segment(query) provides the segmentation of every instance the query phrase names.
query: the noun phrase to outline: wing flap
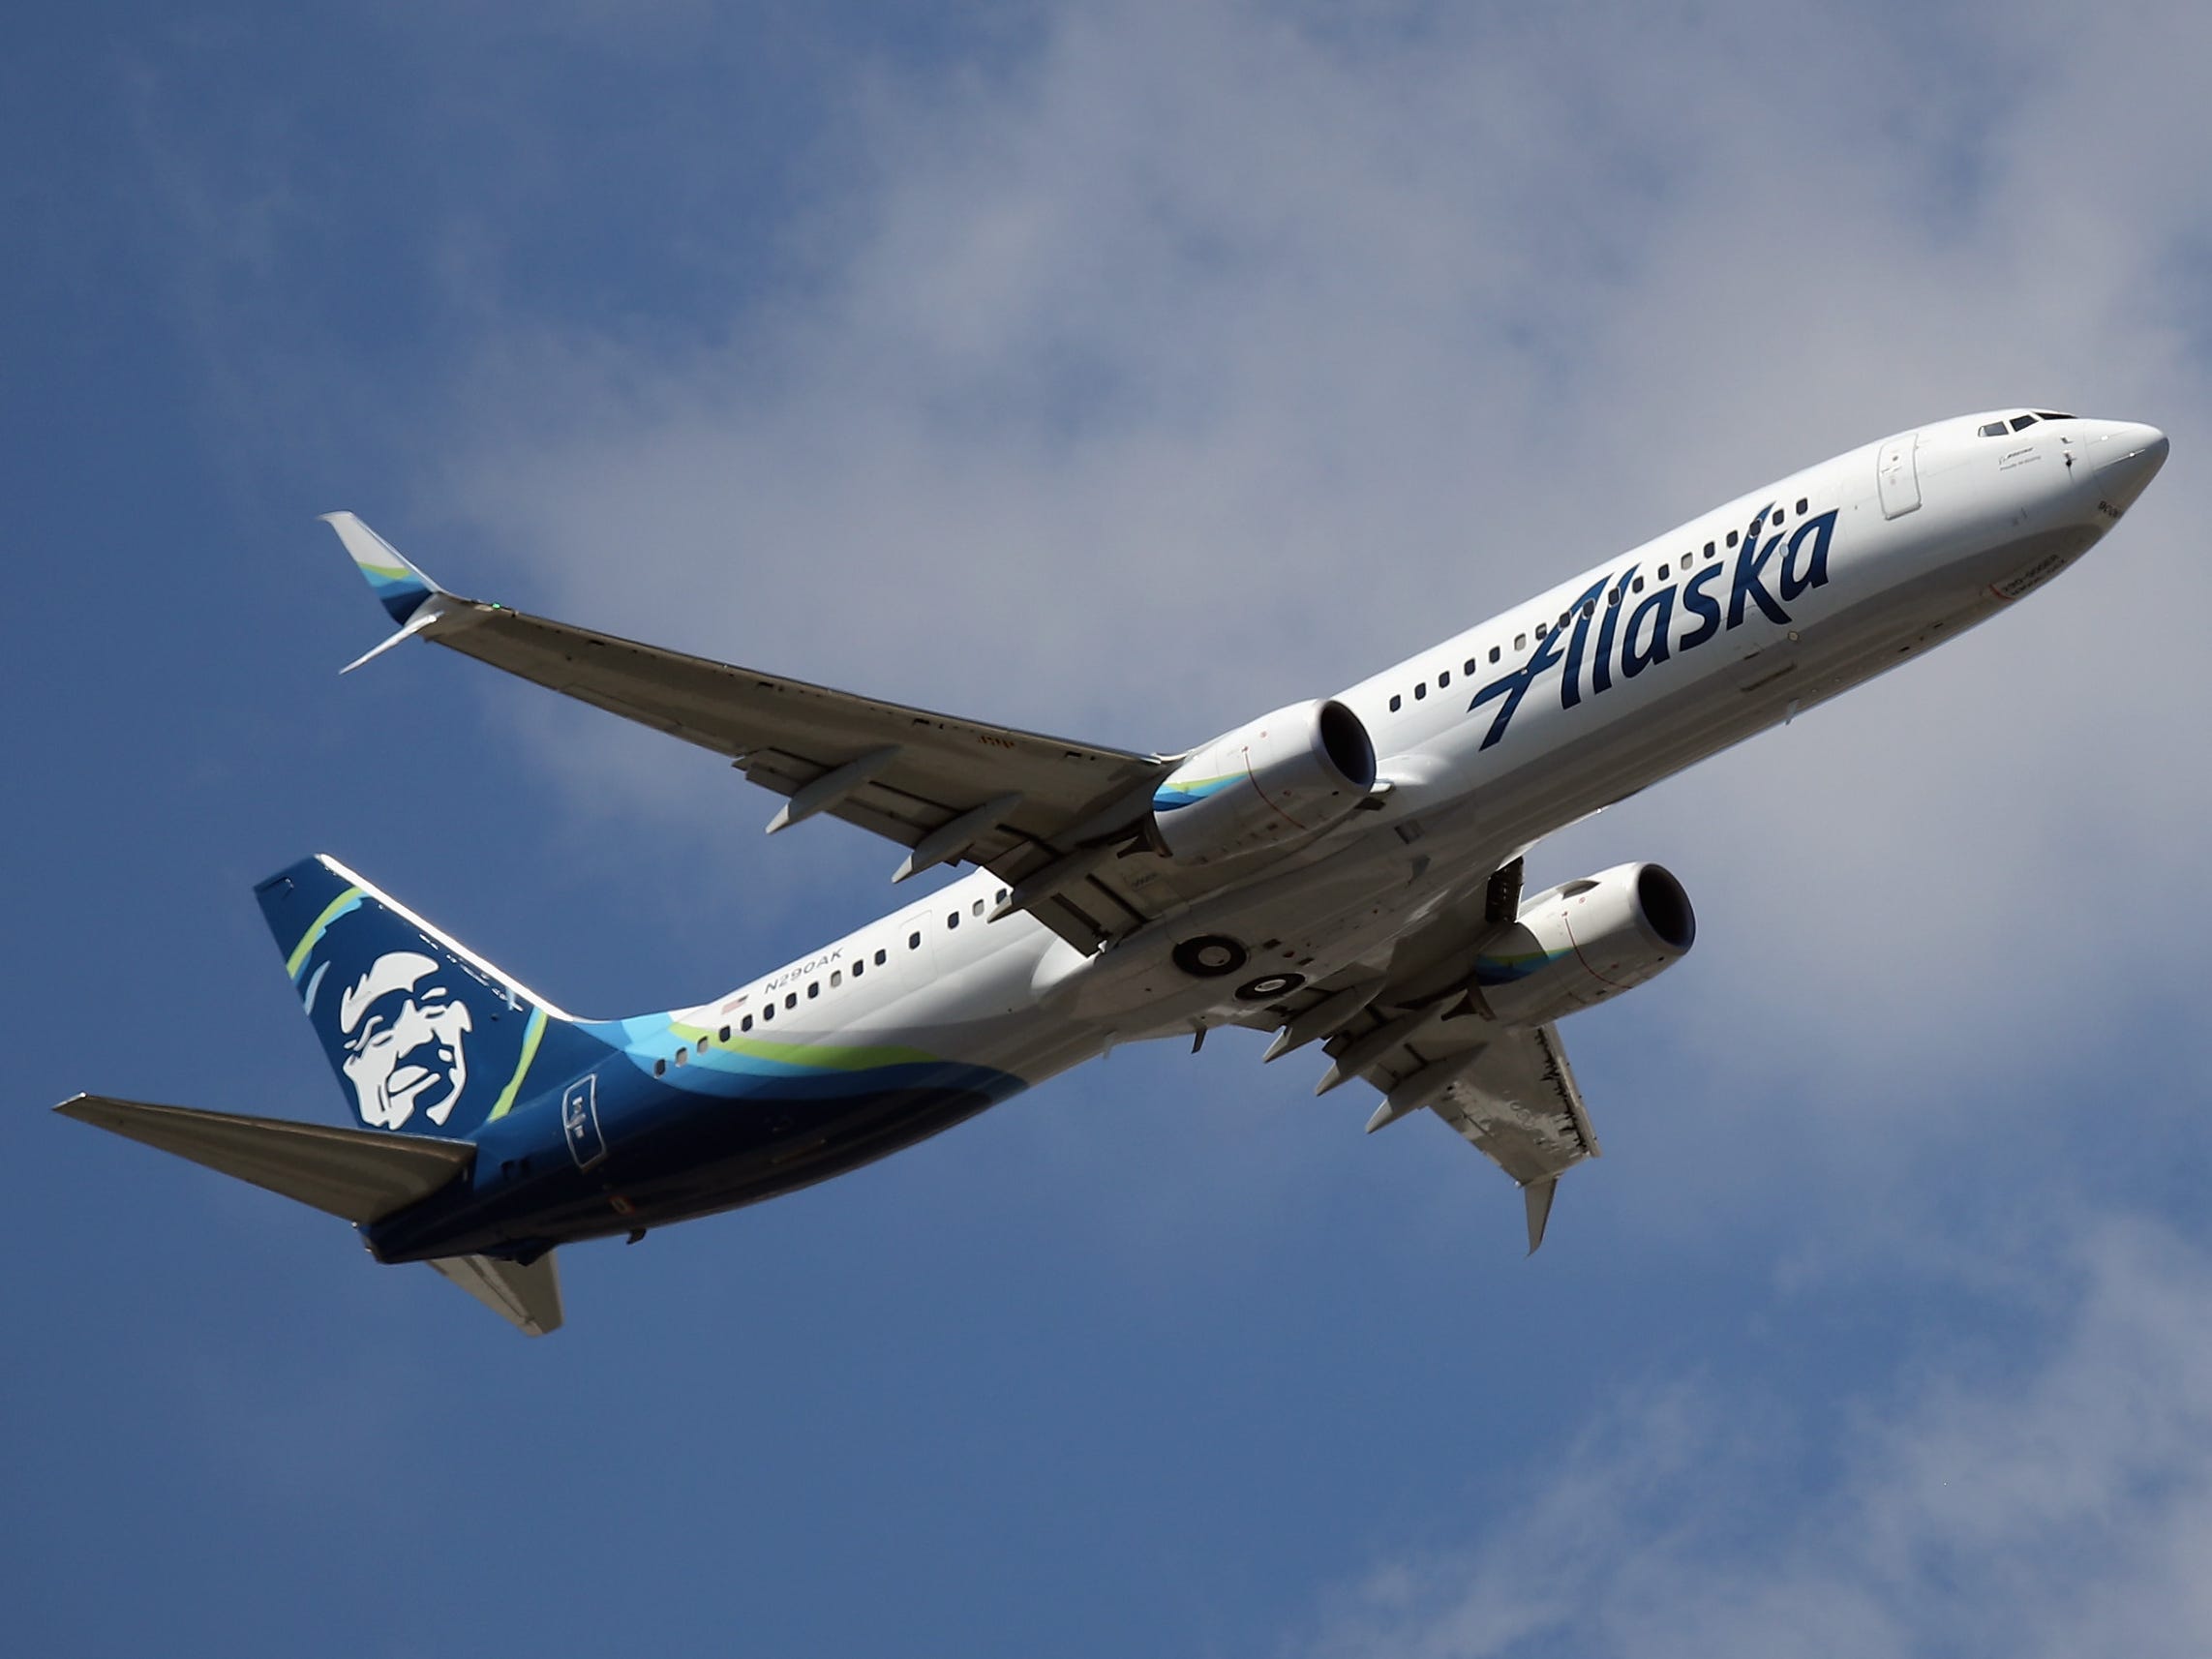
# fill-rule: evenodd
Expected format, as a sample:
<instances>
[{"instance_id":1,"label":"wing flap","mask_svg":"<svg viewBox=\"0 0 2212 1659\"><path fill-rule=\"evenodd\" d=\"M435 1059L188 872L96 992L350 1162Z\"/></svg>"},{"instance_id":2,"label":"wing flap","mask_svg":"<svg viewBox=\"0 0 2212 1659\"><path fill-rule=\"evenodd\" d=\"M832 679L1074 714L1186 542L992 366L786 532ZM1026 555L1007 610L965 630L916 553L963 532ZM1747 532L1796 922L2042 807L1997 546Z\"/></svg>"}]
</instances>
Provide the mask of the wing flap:
<instances>
[{"instance_id":1,"label":"wing flap","mask_svg":"<svg viewBox=\"0 0 2212 1659\"><path fill-rule=\"evenodd\" d=\"M1513 1179L1524 1191L1530 1252L1542 1242L1558 1177L1575 1164L1602 1154L1556 1026L1512 1028L1470 1017L1431 1021L1381 1054L1367 1056L1358 1072L1386 1096L1368 1126L1376 1130L1425 1106ZM1349 1046L1360 1035L1333 1039L1331 1046Z\"/></svg>"},{"instance_id":2,"label":"wing flap","mask_svg":"<svg viewBox=\"0 0 2212 1659\"><path fill-rule=\"evenodd\" d=\"M1447 1084L1428 1105L1523 1186L1555 1178L1575 1163L1601 1153L1555 1026L1501 1032L1475 1063Z\"/></svg>"},{"instance_id":3,"label":"wing flap","mask_svg":"<svg viewBox=\"0 0 2212 1659\"><path fill-rule=\"evenodd\" d=\"M357 1224L374 1223L427 1197L466 1173L476 1151L472 1143L380 1131L367 1131L79 1094L53 1108L58 1113L215 1169Z\"/></svg>"}]
</instances>

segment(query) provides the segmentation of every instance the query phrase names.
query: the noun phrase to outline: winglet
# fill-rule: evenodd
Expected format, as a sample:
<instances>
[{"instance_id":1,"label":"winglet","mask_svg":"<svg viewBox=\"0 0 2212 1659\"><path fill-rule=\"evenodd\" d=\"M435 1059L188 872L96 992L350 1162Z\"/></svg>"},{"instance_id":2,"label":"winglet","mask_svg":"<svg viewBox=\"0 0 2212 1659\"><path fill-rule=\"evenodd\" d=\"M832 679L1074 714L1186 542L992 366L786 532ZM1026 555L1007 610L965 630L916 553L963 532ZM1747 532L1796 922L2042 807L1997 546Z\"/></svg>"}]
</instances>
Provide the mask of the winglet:
<instances>
[{"instance_id":1,"label":"winglet","mask_svg":"<svg viewBox=\"0 0 2212 1659\"><path fill-rule=\"evenodd\" d=\"M431 598L445 591L351 512L341 511L322 515L322 521L332 526L351 558L394 622L406 626Z\"/></svg>"},{"instance_id":2,"label":"winglet","mask_svg":"<svg viewBox=\"0 0 2212 1659\"><path fill-rule=\"evenodd\" d=\"M1530 1255L1533 1255L1542 1243L1556 1191L1557 1180L1556 1176L1523 1184L1526 1210Z\"/></svg>"},{"instance_id":3,"label":"winglet","mask_svg":"<svg viewBox=\"0 0 2212 1659\"><path fill-rule=\"evenodd\" d=\"M349 673L407 639L452 618L452 628L467 626L499 607L478 604L447 592L349 511L323 515L323 522L330 524L388 615L400 625L397 631L348 665L341 673Z\"/></svg>"}]
</instances>

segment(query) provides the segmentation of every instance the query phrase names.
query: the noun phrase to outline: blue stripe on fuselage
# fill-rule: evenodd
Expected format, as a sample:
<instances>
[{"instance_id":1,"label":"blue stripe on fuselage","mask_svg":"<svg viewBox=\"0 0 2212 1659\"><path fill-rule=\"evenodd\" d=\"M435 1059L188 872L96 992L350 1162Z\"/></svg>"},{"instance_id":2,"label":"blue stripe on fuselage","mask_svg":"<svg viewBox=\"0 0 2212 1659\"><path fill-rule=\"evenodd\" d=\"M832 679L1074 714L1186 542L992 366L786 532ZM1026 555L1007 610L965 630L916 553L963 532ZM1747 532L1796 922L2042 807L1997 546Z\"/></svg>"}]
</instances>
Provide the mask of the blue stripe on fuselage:
<instances>
[{"instance_id":1,"label":"blue stripe on fuselage","mask_svg":"<svg viewBox=\"0 0 2212 1659\"><path fill-rule=\"evenodd\" d=\"M663 1080L643 1073L625 1057L596 1071L596 1112L606 1155L580 1170L564 1137L557 1091L483 1128L470 1182L365 1229L373 1251L385 1261L489 1252L655 1226L753 1202L811 1184L914 1143L1023 1090L1024 1080L989 1068L941 1060L843 1071L787 1067L718 1074L696 1064Z\"/></svg>"}]
</instances>

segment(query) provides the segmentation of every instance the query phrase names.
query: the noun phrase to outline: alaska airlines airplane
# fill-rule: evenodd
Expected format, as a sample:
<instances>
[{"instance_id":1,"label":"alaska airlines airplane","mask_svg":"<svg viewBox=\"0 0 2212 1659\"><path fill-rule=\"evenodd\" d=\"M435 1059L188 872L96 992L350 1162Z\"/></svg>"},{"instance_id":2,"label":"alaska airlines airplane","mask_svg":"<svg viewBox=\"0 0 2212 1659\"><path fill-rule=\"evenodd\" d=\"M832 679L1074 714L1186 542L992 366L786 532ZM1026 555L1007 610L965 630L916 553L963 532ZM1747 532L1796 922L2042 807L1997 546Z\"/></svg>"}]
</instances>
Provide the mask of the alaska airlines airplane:
<instances>
[{"instance_id":1,"label":"alaska airlines airplane","mask_svg":"<svg viewBox=\"0 0 2212 1659\"><path fill-rule=\"evenodd\" d=\"M1865 446L1750 493L1334 695L1274 710L1182 755L1137 754L943 715L667 651L448 593L348 512L327 519L398 627L360 663L415 635L720 754L784 799L770 833L829 813L904 847L894 882L955 862L975 871L805 956L695 1007L604 1021L562 1012L329 857L305 859L257 889L295 990L361 1126L348 1130L79 1095L56 1110L288 1195L355 1223L379 1261L426 1261L533 1336L562 1322L555 1247L721 1212L827 1179L934 1134L1119 1042L1241 1026L1275 1032L1268 1061L1317 1042L1328 1060L1316 1093L1360 1077L1382 1094L1370 1131L1426 1108L1502 1168L1524 1191L1528 1249L1541 1244L1560 1175L1600 1150L1556 1024L1658 975L1691 949L1695 915L1682 885L1657 863L1629 863L1527 895L1522 858L1542 837L1954 636L2050 580L2097 542L2160 470L2168 439L2151 427L2022 408L1951 419Z\"/></svg>"}]
</instances>

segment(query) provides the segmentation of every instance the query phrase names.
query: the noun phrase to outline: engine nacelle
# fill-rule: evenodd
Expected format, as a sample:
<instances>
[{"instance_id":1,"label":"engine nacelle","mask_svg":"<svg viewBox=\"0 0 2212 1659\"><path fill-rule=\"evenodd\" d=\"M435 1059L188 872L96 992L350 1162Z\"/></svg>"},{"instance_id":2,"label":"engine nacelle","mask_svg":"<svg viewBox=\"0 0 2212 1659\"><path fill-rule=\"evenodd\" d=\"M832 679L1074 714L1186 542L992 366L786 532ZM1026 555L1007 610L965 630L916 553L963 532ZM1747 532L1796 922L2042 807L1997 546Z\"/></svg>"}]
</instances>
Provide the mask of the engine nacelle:
<instances>
[{"instance_id":1,"label":"engine nacelle","mask_svg":"<svg viewBox=\"0 0 2212 1659\"><path fill-rule=\"evenodd\" d=\"M1176 860L1197 864L1258 850L1318 830L1349 814L1374 787L1377 766L1375 747L1360 718L1344 704L1331 700L1302 703L1273 712L1223 736L1189 756L1154 792L1152 823L1161 844Z\"/></svg>"},{"instance_id":2,"label":"engine nacelle","mask_svg":"<svg viewBox=\"0 0 2212 1659\"><path fill-rule=\"evenodd\" d=\"M1526 900L1512 928L1484 947L1476 960L1473 980L1481 1000L1500 1022L1517 1026L1538 1026L1604 1001L1651 979L1687 953L1695 939L1695 913L1681 883L1659 864L1632 862L1560 887Z\"/></svg>"}]
</instances>

